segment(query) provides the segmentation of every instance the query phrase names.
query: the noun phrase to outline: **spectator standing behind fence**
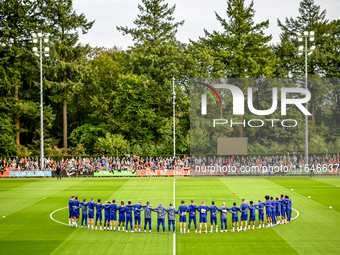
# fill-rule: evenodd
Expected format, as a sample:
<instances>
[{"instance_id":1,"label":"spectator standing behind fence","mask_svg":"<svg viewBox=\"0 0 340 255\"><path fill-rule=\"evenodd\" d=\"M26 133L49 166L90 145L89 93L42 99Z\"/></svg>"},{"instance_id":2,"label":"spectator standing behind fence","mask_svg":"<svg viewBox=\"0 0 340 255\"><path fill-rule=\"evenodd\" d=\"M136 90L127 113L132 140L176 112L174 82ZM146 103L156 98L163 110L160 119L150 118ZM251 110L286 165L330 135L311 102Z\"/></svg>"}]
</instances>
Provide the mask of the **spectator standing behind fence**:
<instances>
[{"instance_id":1,"label":"spectator standing behind fence","mask_svg":"<svg viewBox=\"0 0 340 255\"><path fill-rule=\"evenodd\" d=\"M58 180L58 177L61 181L61 172L62 172L60 164L58 163L56 168L57 178Z\"/></svg>"}]
</instances>

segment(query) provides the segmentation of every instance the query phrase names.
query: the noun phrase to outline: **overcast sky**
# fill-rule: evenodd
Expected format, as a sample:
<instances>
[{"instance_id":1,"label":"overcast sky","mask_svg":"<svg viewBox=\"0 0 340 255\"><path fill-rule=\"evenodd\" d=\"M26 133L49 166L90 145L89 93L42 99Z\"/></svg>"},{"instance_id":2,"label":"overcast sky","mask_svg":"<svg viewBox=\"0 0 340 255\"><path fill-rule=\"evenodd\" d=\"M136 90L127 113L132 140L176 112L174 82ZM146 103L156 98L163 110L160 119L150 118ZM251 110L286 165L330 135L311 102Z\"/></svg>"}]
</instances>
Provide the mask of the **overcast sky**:
<instances>
[{"instance_id":1,"label":"overcast sky","mask_svg":"<svg viewBox=\"0 0 340 255\"><path fill-rule=\"evenodd\" d=\"M123 49L133 45L132 38L128 35L124 36L116 30L116 26L123 26L134 27L133 21L136 19L138 12L138 4L142 0L74 0L74 7L78 13L84 13L88 20L96 20L93 26L87 35L80 35L80 42L84 44L88 43L92 46L101 46L108 47L117 46ZM186 20L184 25L178 29L177 39L185 43L189 42L189 38L193 40L197 40L199 36L204 36L203 28L212 31L214 30L221 31L221 27L215 16L214 10L222 17L226 17L226 0L165 0L171 6L176 3L176 10L174 14L176 21ZM282 21L287 17L298 17L299 0L254 0L254 7L256 11L255 16L255 22L260 22L269 19L270 25L265 32L273 35L272 43L278 43L280 30L277 25L278 18ZM340 0L315 0L316 4L321 5L321 10L326 9L327 13L326 18L330 20L339 19L340 4ZM252 1L246 0L247 6Z\"/></svg>"}]
</instances>

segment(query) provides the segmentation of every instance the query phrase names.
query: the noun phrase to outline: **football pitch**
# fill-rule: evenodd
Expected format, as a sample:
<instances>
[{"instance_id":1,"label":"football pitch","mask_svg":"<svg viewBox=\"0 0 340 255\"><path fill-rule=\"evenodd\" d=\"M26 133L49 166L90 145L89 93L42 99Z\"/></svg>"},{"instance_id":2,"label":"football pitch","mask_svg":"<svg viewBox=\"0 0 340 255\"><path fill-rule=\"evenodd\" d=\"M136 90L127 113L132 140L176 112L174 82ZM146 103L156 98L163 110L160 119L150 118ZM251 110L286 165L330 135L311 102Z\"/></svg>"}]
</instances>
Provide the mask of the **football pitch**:
<instances>
[{"instance_id":1,"label":"football pitch","mask_svg":"<svg viewBox=\"0 0 340 255\"><path fill-rule=\"evenodd\" d=\"M37 178L0 179L0 254L148 254L210 254L214 253L243 254L339 254L340 246L340 178L244 178L237 178L66 178L61 180ZM101 198L104 205L108 200L116 199L118 204L122 200L134 203L140 202L144 205L148 200L154 208L161 202L167 208L170 202L174 202L177 209L182 199L188 204L192 198L198 206L203 199L209 207L213 200L219 208L225 201L227 207L231 207L234 201L239 206L243 197L248 203L252 199L256 204L258 199L264 200L265 195L276 197L282 194L287 195L292 199L293 215L294 220L289 224L281 225L270 228L260 229L231 233L231 214L228 214L228 233L211 233L195 234L192 224L190 234L180 234L178 216L176 216L176 234L138 233L129 233L113 231L100 231L70 227L61 223L68 223L68 201L72 194L82 199ZM152 214L152 230L156 233L157 214ZM210 231L210 213L208 213L208 228ZM144 218L142 213L142 227L144 230Z\"/></svg>"}]
</instances>

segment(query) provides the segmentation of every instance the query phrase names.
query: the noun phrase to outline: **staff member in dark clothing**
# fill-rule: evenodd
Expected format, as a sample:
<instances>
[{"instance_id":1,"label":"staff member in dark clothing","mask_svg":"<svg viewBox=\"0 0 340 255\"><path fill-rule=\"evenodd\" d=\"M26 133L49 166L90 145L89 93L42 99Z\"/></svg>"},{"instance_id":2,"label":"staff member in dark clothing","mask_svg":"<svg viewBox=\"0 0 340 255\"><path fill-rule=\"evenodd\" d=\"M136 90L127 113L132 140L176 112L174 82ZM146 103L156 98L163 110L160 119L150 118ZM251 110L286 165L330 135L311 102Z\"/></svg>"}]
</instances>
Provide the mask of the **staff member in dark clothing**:
<instances>
[{"instance_id":1,"label":"staff member in dark clothing","mask_svg":"<svg viewBox=\"0 0 340 255\"><path fill-rule=\"evenodd\" d=\"M57 171L57 179L58 181L58 177L61 181L61 168L59 163L57 166L56 173Z\"/></svg>"}]
</instances>

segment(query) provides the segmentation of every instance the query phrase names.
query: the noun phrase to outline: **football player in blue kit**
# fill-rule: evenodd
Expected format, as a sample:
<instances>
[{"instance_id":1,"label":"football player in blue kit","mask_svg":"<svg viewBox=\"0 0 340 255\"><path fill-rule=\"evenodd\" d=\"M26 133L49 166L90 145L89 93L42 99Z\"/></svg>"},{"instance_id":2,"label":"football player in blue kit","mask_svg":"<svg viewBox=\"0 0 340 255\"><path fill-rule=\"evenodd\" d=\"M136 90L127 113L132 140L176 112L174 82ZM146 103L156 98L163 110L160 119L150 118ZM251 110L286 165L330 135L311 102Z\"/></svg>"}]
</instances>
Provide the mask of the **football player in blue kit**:
<instances>
[{"instance_id":1,"label":"football player in blue kit","mask_svg":"<svg viewBox=\"0 0 340 255\"><path fill-rule=\"evenodd\" d=\"M249 221L248 230L250 230L251 221L253 224L253 225L251 229L254 230L255 228L256 209L254 203L253 205L253 201L248 202L250 203L249 208Z\"/></svg>"},{"instance_id":2,"label":"football player in blue kit","mask_svg":"<svg viewBox=\"0 0 340 255\"><path fill-rule=\"evenodd\" d=\"M197 233L197 228L196 215L196 211L198 208L198 206L194 204L194 200L191 200L191 204L188 207L189 218L188 229L187 233L189 233L190 227L192 220L194 223L195 229L195 233Z\"/></svg>"},{"instance_id":3,"label":"football player in blue kit","mask_svg":"<svg viewBox=\"0 0 340 255\"><path fill-rule=\"evenodd\" d=\"M280 212L281 204L278 197L275 198L276 202L276 213L275 218L276 216L276 221L277 223L275 224L279 225L280 223Z\"/></svg>"},{"instance_id":4,"label":"football player in blue kit","mask_svg":"<svg viewBox=\"0 0 340 255\"><path fill-rule=\"evenodd\" d=\"M91 225L91 229L94 229L94 209L96 205L95 201L94 203L94 198L91 198L91 200L88 204L89 214L88 218L89 216L89 224Z\"/></svg>"},{"instance_id":5,"label":"football player in blue kit","mask_svg":"<svg viewBox=\"0 0 340 255\"><path fill-rule=\"evenodd\" d=\"M120 226L122 223L122 231L124 231L125 219L125 209L126 209L124 205L124 201L121 201L121 205L117 208L119 213L118 224L118 231L120 231Z\"/></svg>"},{"instance_id":6,"label":"football player in blue kit","mask_svg":"<svg viewBox=\"0 0 340 255\"><path fill-rule=\"evenodd\" d=\"M204 223L205 227L205 233L207 233L207 211L211 210L210 209L209 206L205 205L205 203L203 200L202 203L197 209L200 213L200 218L199 220L200 224L200 228L199 233L201 233L202 227L202 223Z\"/></svg>"},{"instance_id":7,"label":"football player in blue kit","mask_svg":"<svg viewBox=\"0 0 340 255\"><path fill-rule=\"evenodd\" d=\"M281 220L282 220L281 224L285 224L286 222L286 216L285 218L286 212L286 204L284 199L284 195L282 193L281 198L279 201L281 205Z\"/></svg>"},{"instance_id":8,"label":"football player in blue kit","mask_svg":"<svg viewBox=\"0 0 340 255\"><path fill-rule=\"evenodd\" d=\"M104 230L102 228L102 211L104 208L102 204L101 203L101 199L98 199L98 202L95 207L96 207L96 213L95 228L97 231L97 223L98 219L100 223L100 230Z\"/></svg>"},{"instance_id":9,"label":"football player in blue kit","mask_svg":"<svg viewBox=\"0 0 340 255\"><path fill-rule=\"evenodd\" d=\"M104 209L104 218L105 216L104 221L104 230L109 230L110 220L110 209L111 203L109 200L106 205L103 205Z\"/></svg>"},{"instance_id":10,"label":"football player in blue kit","mask_svg":"<svg viewBox=\"0 0 340 255\"><path fill-rule=\"evenodd\" d=\"M188 208L185 204L185 202L186 201L182 200L177 212L179 215L180 229L180 233L182 233L182 222L184 226L183 230L185 234L186 228L186 222L187 218L186 217L186 213L188 212Z\"/></svg>"},{"instance_id":11,"label":"football player in blue kit","mask_svg":"<svg viewBox=\"0 0 340 255\"><path fill-rule=\"evenodd\" d=\"M270 197L270 198L272 205L271 209L272 211L272 218L271 216L272 222L272 226L275 226L276 224L276 208L277 202L273 200L275 199L272 197Z\"/></svg>"},{"instance_id":12,"label":"football player in blue kit","mask_svg":"<svg viewBox=\"0 0 340 255\"><path fill-rule=\"evenodd\" d=\"M74 227L78 227L77 223L79 219L80 215L79 208L81 207L79 207L81 203L79 200L78 195L77 197L76 195L75 200L73 200L73 221L72 226Z\"/></svg>"},{"instance_id":13,"label":"football player in blue kit","mask_svg":"<svg viewBox=\"0 0 340 255\"><path fill-rule=\"evenodd\" d=\"M69 203L69 226L71 226L71 219L73 219L73 206L74 195L72 195L70 200L69 201L68 205ZM73 220L72 221L72 226L73 224Z\"/></svg>"},{"instance_id":14,"label":"football player in blue kit","mask_svg":"<svg viewBox=\"0 0 340 255\"><path fill-rule=\"evenodd\" d=\"M113 229L115 232L116 228L116 224L117 216L116 211L117 213L118 206L115 199L113 199L111 204L110 207L110 228L111 232Z\"/></svg>"},{"instance_id":15,"label":"football player in blue kit","mask_svg":"<svg viewBox=\"0 0 340 255\"><path fill-rule=\"evenodd\" d=\"M131 205L131 201L128 201L128 205L125 207L126 219L126 232L128 232L128 227L130 222L130 226L131 232L135 232L133 231L132 220L132 211L135 211L132 204Z\"/></svg>"},{"instance_id":16,"label":"football player in blue kit","mask_svg":"<svg viewBox=\"0 0 340 255\"><path fill-rule=\"evenodd\" d=\"M265 201L264 205L266 208L266 213L267 221L268 225L265 227L271 227L272 225L272 219L271 221L272 212L271 207L272 209L272 203L269 199L269 198L268 194L267 196L265 196L266 201Z\"/></svg>"},{"instance_id":17,"label":"football player in blue kit","mask_svg":"<svg viewBox=\"0 0 340 255\"><path fill-rule=\"evenodd\" d=\"M260 201L262 200L258 200L258 204L254 206L256 207L255 208L259 211L258 217L259 221L259 227L256 229L261 229L261 223L263 228L264 228L264 223L265 225L264 218L264 204Z\"/></svg>"},{"instance_id":18,"label":"football player in blue kit","mask_svg":"<svg viewBox=\"0 0 340 255\"><path fill-rule=\"evenodd\" d=\"M136 203L138 204L133 205L134 209L134 216L135 228L135 232L137 232L137 224L138 226L138 232L141 232L140 224L141 220L141 209L146 207L147 206L143 206L142 207L141 202Z\"/></svg>"},{"instance_id":19,"label":"football player in blue kit","mask_svg":"<svg viewBox=\"0 0 340 255\"><path fill-rule=\"evenodd\" d=\"M244 222L244 229L243 229L245 232L247 228L248 214L249 205L245 202L245 199L242 199L242 202L239 208L240 208L241 215L240 230L242 231L243 224Z\"/></svg>"},{"instance_id":20,"label":"football player in blue kit","mask_svg":"<svg viewBox=\"0 0 340 255\"><path fill-rule=\"evenodd\" d=\"M210 211L211 221L210 219L211 225L211 229L210 233L213 233L213 224L215 224L216 230L216 234L218 231L217 216L216 216L219 211L219 208L216 206L214 201L212 201L212 205L209 207Z\"/></svg>"},{"instance_id":21,"label":"football player in blue kit","mask_svg":"<svg viewBox=\"0 0 340 255\"><path fill-rule=\"evenodd\" d=\"M238 207L236 207L236 202L234 202L233 205L234 206L230 208L230 210L232 214L232 220L233 230L230 232L235 232L235 221L237 226L237 230L239 233L240 229L239 231L239 226L238 221L239 221L238 217L238 213L240 210L240 208Z\"/></svg>"}]
</instances>

